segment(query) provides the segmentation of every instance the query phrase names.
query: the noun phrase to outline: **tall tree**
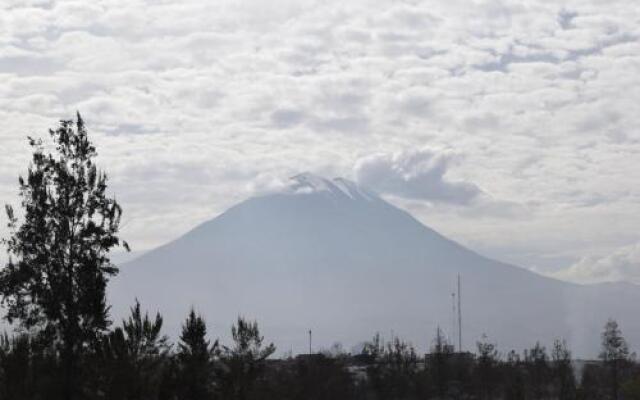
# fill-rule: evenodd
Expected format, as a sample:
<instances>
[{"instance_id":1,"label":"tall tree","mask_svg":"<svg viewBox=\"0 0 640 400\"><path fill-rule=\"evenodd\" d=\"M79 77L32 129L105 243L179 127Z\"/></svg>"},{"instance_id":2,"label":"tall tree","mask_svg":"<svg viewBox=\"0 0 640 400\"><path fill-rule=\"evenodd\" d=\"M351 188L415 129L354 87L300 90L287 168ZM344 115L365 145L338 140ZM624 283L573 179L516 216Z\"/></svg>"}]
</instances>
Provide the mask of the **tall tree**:
<instances>
[{"instance_id":1,"label":"tall tree","mask_svg":"<svg viewBox=\"0 0 640 400\"><path fill-rule=\"evenodd\" d=\"M602 349L600 354L600 358L608 368L610 373L610 386L612 399L617 400L619 395L621 375L629 359L629 350L626 342L616 321L610 318L605 325L602 335Z\"/></svg>"},{"instance_id":2,"label":"tall tree","mask_svg":"<svg viewBox=\"0 0 640 400\"><path fill-rule=\"evenodd\" d=\"M178 385L180 393L180 399L188 400L193 399L204 400L212 398L214 394L215 374L215 356L218 349L218 341L214 342L212 346L206 338L207 332L205 321L192 309L188 317L183 325L182 330L177 357L180 370L179 374Z\"/></svg>"},{"instance_id":3,"label":"tall tree","mask_svg":"<svg viewBox=\"0 0 640 400\"><path fill-rule=\"evenodd\" d=\"M554 382L554 397L560 400L567 400L575 398L576 392L576 385L574 372L571 360L571 353L567 345L566 341L557 339L554 342L551 353L552 363L552 375Z\"/></svg>"},{"instance_id":4,"label":"tall tree","mask_svg":"<svg viewBox=\"0 0 640 400\"><path fill-rule=\"evenodd\" d=\"M163 320L160 314L156 313L155 319L151 319L147 313L142 313L140 303L136 300L128 319L122 321L122 327L117 328L104 337L93 364L97 367L93 375L98 378L98 384L103 384L99 391L105 395L99 398L118 399L141 400L157 397L164 366L168 361L170 347L167 336L161 334Z\"/></svg>"},{"instance_id":5,"label":"tall tree","mask_svg":"<svg viewBox=\"0 0 640 400\"><path fill-rule=\"evenodd\" d=\"M93 160L97 151L89 140L82 118L78 113L75 121L61 121L57 130L49 130L54 147L49 151L42 141L28 138L34 154L26 178L19 177L19 192L24 215L21 223L10 205L6 207L11 237L3 242L8 250L10 261L0 273L0 294L7 311L6 319L11 322L17 319L24 328L38 331L41 337L58 347L62 362L64 399L78 398L81 389L79 359L85 348L108 328L109 322L105 292L108 279L119 271L110 261L108 255L110 250L121 243L117 235L121 216L121 209L116 200L107 196L107 176L96 167Z\"/></svg>"},{"instance_id":6,"label":"tall tree","mask_svg":"<svg viewBox=\"0 0 640 400\"><path fill-rule=\"evenodd\" d=\"M232 347L224 347L222 354L222 360L227 371L224 377L223 384L223 397L226 399L246 400L253 389L255 381L264 373L265 360L275 352L275 347L272 343L266 346L263 346L264 337L260 335L257 322L250 322L239 316L236 324L232 328L232 337L234 344Z\"/></svg>"},{"instance_id":7,"label":"tall tree","mask_svg":"<svg viewBox=\"0 0 640 400\"><path fill-rule=\"evenodd\" d=\"M525 350L525 363L527 371L528 381L534 399L541 399L547 397L547 391L549 384L550 370L546 348L538 342L536 342L535 346L529 350Z\"/></svg>"}]
</instances>

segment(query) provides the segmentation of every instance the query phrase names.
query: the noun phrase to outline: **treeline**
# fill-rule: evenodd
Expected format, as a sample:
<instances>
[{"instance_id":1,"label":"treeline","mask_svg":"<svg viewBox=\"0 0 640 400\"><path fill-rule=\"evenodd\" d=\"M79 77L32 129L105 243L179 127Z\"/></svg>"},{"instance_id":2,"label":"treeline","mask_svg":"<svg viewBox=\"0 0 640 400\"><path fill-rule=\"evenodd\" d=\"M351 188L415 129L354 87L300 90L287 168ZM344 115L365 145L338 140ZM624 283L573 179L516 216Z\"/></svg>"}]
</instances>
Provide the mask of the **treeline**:
<instances>
[{"instance_id":1,"label":"treeline","mask_svg":"<svg viewBox=\"0 0 640 400\"><path fill-rule=\"evenodd\" d=\"M208 340L206 324L193 310L184 322L178 343L174 346L162 332L163 319L158 313L153 319L146 313L142 314L140 304L136 304L131 310L131 315L118 327L96 339L77 356L74 380L75 388L70 392L65 387L68 372L58 346L47 343L37 336L22 333L11 337L5 334L0 341L0 399L15 400L42 399L69 399L69 392L73 399L185 399L242 399L259 398L256 384L265 378L267 358L276 350L272 344L264 345L256 323L239 318L232 329L233 344L227 347Z\"/></svg>"},{"instance_id":2,"label":"treeline","mask_svg":"<svg viewBox=\"0 0 640 400\"><path fill-rule=\"evenodd\" d=\"M474 353L456 352L438 330L429 353L422 357L417 356L412 346L397 339L383 346L378 335L364 347L363 354L372 356L364 366L365 375L361 393L363 399L592 399L640 399L640 367L635 362L615 321L609 320L602 334L602 350L598 361L578 362L574 361L565 340L556 340L550 349L538 343L521 353L513 350L503 353L485 337L478 341Z\"/></svg>"},{"instance_id":3,"label":"treeline","mask_svg":"<svg viewBox=\"0 0 640 400\"><path fill-rule=\"evenodd\" d=\"M376 335L357 355L337 352L271 360L275 347L265 343L256 323L239 318L233 326L229 346L208 339L206 322L193 311L185 319L178 342L172 344L162 332L162 316L143 313L138 302L132 307L130 316L114 327L110 318L106 295L107 282L119 271L109 260L109 252L118 246L129 247L118 235L122 211L116 200L107 193L107 175L95 166L96 149L89 140L81 115L74 121L61 121L59 128L50 131L51 144L28 138L34 152L26 176L18 178L21 213L8 206L6 211L10 236L2 241L10 260L0 271L0 293L6 320L18 328L13 334L0 336L0 400L153 400L354 399L377 400L410 399L640 399L640 374L615 321L609 321L604 329L601 362L584 365L578 375L565 342L557 341L549 351L539 344L521 354L512 351L504 355L488 340L479 341L475 354L455 352L438 331L429 355L419 356L411 345L398 339L385 343Z\"/></svg>"},{"instance_id":4,"label":"treeline","mask_svg":"<svg viewBox=\"0 0 640 400\"><path fill-rule=\"evenodd\" d=\"M162 317L158 314L151 318L136 302L129 317L118 326L100 338L79 357L74 398L116 400L246 400L359 399L363 400L476 399L534 400L543 399L577 400L640 399L640 367L628 353L624 340L615 321L609 321L604 330L600 360L575 364L565 341L556 340L549 350L537 343L521 354L511 351L503 354L486 337L477 342L475 353L457 352L438 331L428 354L419 356L412 346L397 337L386 343L377 334L356 354L346 354L339 346L324 352L277 359L271 357L275 351L273 344L266 344L256 323L239 318L232 328L231 346L209 341L205 321L192 310L185 320L179 340L173 345L162 332ZM29 334L4 335L0 341L0 400L67 399L64 389L65 368L56 346L47 345Z\"/></svg>"}]
</instances>

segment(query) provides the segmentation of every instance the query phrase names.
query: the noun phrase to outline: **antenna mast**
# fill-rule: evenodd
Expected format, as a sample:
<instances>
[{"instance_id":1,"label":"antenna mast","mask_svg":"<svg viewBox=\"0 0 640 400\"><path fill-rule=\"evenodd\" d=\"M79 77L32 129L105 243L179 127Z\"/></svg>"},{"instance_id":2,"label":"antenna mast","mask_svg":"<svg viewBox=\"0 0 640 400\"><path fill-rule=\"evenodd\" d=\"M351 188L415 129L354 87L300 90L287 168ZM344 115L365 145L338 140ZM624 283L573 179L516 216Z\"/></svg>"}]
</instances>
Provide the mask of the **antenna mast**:
<instances>
[{"instance_id":1,"label":"antenna mast","mask_svg":"<svg viewBox=\"0 0 640 400\"><path fill-rule=\"evenodd\" d=\"M462 353L462 324L461 301L461 281L460 274L458 274L457 278L458 300L458 351Z\"/></svg>"},{"instance_id":2,"label":"antenna mast","mask_svg":"<svg viewBox=\"0 0 640 400\"><path fill-rule=\"evenodd\" d=\"M312 353L312 330L310 330L308 331L309 337L309 355L313 354Z\"/></svg>"},{"instance_id":3,"label":"antenna mast","mask_svg":"<svg viewBox=\"0 0 640 400\"><path fill-rule=\"evenodd\" d=\"M451 328L448 339L449 339L453 346L455 347L455 338L457 322L456 298L456 296L455 292L452 292L451 295L452 306L451 323Z\"/></svg>"}]
</instances>

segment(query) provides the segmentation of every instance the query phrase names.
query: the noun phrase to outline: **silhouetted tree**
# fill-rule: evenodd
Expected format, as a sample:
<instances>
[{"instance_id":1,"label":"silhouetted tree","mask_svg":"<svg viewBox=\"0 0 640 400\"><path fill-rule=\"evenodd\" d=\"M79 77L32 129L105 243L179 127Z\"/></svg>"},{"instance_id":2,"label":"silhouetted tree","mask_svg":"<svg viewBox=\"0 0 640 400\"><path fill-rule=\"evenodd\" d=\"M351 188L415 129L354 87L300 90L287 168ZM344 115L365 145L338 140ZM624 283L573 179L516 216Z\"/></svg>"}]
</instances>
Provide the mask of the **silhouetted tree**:
<instances>
[{"instance_id":1,"label":"silhouetted tree","mask_svg":"<svg viewBox=\"0 0 640 400\"><path fill-rule=\"evenodd\" d=\"M402 399L407 398L412 391L417 371L417 356L413 347L409 344L396 337L388 344L382 360L383 366L383 379L385 380L387 389L385 396L380 397L387 399Z\"/></svg>"},{"instance_id":2,"label":"silhouetted tree","mask_svg":"<svg viewBox=\"0 0 640 400\"><path fill-rule=\"evenodd\" d=\"M417 392L418 380L418 358L414 347L397 337L384 345L380 335L376 334L370 342L365 343L362 353L368 361L367 370L366 370L370 386L376 399L401 399L408 398Z\"/></svg>"},{"instance_id":3,"label":"silhouetted tree","mask_svg":"<svg viewBox=\"0 0 640 400\"><path fill-rule=\"evenodd\" d=\"M163 320L158 312L153 320L147 313L142 314L140 303L136 300L129 317L122 322L122 327L117 328L103 339L99 348L96 360L97 368L96 373L98 377L102 377L101 384L101 391L107 399L121 399L140 400L157 398L165 366L168 361L168 355L170 348L167 337L161 334Z\"/></svg>"},{"instance_id":4,"label":"silhouetted tree","mask_svg":"<svg viewBox=\"0 0 640 400\"><path fill-rule=\"evenodd\" d=\"M550 368L548 362L548 356L545 347L541 345L538 341L533 348L525 351L525 363L527 371L527 380L531 390L531 394L534 399L541 399L547 397L548 388L550 377Z\"/></svg>"},{"instance_id":5,"label":"silhouetted tree","mask_svg":"<svg viewBox=\"0 0 640 400\"><path fill-rule=\"evenodd\" d=\"M33 355L31 351L31 343L28 335L20 335L11 338L5 333L0 339L0 370L1 384L0 398L12 400L27 399L34 395L36 385L32 367L33 359Z\"/></svg>"},{"instance_id":6,"label":"silhouetted tree","mask_svg":"<svg viewBox=\"0 0 640 400\"><path fill-rule=\"evenodd\" d=\"M118 272L108 257L109 250L121 243L117 235L122 210L117 202L106 194L107 176L98 170L93 160L97 152L88 138L83 120L78 113L76 121L61 121L59 129L49 131L55 148L49 153L41 141L29 138L29 142L34 151L26 179L18 178L24 218L20 224L12 206L5 206L12 235L4 242L10 256L7 266L0 271L0 293L10 322L17 320L27 329L38 330L41 336L58 347L62 363L64 399L78 398L84 387L80 379L80 358L84 350L106 330L109 324L105 290L109 278Z\"/></svg>"},{"instance_id":7,"label":"silhouetted tree","mask_svg":"<svg viewBox=\"0 0 640 400\"><path fill-rule=\"evenodd\" d=\"M512 350L507 355L506 362L503 366L503 372L505 400L524 400L526 395L525 384L525 380L522 369L523 366L519 355L516 351Z\"/></svg>"},{"instance_id":8,"label":"silhouetted tree","mask_svg":"<svg viewBox=\"0 0 640 400\"><path fill-rule=\"evenodd\" d=\"M552 374L554 385L554 390L553 397L562 400L574 399L576 395L576 385L574 372L571 361L571 353L565 341L563 340L555 340L553 346L551 353L552 363Z\"/></svg>"},{"instance_id":9,"label":"silhouetted tree","mask_svg":"<svg viewBox=\"0 0 640 400\"><path fill-rule=\"evenodd\" d=\"M618 400L622 372L626 366L629 359L629 350L626 342L616 321L610 318L604 328L602 335L602 349L599 357L608 368L609 372L609 377L611 396L613 400Z\"/></svg>"},{"instance_id":10,"label":"silhouetted tree","mask_svg":"<svg viewBox=\"0 0 640 400\"><path fill-rule=\"evenodd\" d=\"M454 351L453 347L444 336L440 328L438 326L436 333L427 362L427 367L429 370L432 380L435 385L438 395L442 397L446 394L448 382L451 378L451 361Z\"/></svg>"},{"instance_id":11,"label":"silhouetted tree","mask_svg":"<svg viewBox=\"0 0 640 400\"><path fill-rule=\"evenodd\" d=\"M254 388L254 384L264 371L265 364L265 360L275 352L275 347L272 343L265 346L263 346L264 337L260 335L257 322L248 322L244 318L239 317L236 324L232 328L232 337L234 344L230 347L224 347L221 356L223 366L226 371L223 375L222 386L223 398L227 399L246 400Z\"/></svg>"},{"instance_id":12,"label":"silhouetted tree","mask_svg":"<svg viewBox=\"0 0 640 400\"><path fill-rule=\"evenodd\" d=\"M215 356L218 349L218 341L215 341L212 346L206 338L207 331L205 322L192 308L188 317L182 327L182 333L180 337L179 349L177 355L179 369L178 388L180 399L189 400L193 399L204 400L213 398L215 386Z\"/></svg>"},{"instance_id":13,"label":"silhouetted tree","mask_svg":"<svg viewBox=\"0 0 640 400\"><path fill-rule=\"evenodd\" d=\"M371 341L365 343L362 350L362 354L368 363L366 370L369 382L376 396L381 396L381 393L385 393L385 386L382 361L384 357L385 349L384 343L380 334L376 332Z\"/></svg>"},{"instance_id":14,"label":"silhouetted tree","mask_svg":"<svg viewBox=\"0 0 640 400\"><path fill-rule=\"evenodd\" d=\"M479 388L480 398L487 399L493 398L497 389L499 378L498 374L499 354L496 345L488 341L486 335L483 335L480 341L476 342L477 348L477 358L475 374Z\"/></svg>"},{"instance_id":15,"label":"silhouetted tree","mask_svg":"<svg viewBox=\"0 0 640 400\"><path fill-rule=\"evenodd\" d=\"M382 356L384 352L385 347L384 342L380 334L381 333L376 333L373 337L371 341L365 342L362 349L362 354L366 356L366 358L372 361L379 360Z\"/></svg>"}]
</instances>

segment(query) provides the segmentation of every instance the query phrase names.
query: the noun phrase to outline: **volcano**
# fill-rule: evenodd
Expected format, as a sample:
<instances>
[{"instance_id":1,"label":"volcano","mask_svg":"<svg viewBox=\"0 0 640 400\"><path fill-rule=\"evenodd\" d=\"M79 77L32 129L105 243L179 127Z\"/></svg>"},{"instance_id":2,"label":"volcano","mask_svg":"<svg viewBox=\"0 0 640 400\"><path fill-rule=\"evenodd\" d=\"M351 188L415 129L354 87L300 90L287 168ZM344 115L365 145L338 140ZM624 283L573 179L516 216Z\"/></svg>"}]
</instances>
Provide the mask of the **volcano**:
<instances>
[{"instance_id":1,"label":"volcano","mask_svg":"<svg viewBox=\"0 0 640 400\"><path fill-rule=\"evenodd\" d=\"M485 335L503 351L530 347L538 341L549 346L554 338L565 338L576 355L586 357L598 354L600 332L608 317L617 319L632 346L640 342L640 321L637 317L640 288L630 284L577 285L542 276L528 270L484 257L443 236L372 192L344 179L327 179L310 174L292 177L290 186L277 192L251 198L232 207L214 219L203 223L181 237L121 266L120 275L114 280L110 293L114 316L123 317L136 297L151 311L159 310L164 316L167 333L175 337L191 306L204 315L213 335L224 338L238 315L257 320L267 340L274 342L281 351L305 352L308 347L308 329L313 331L314 349L327 348L338 341L348 350L379 332L387 338L395 335L413 343L421 352L427 349L438 327L457 340L457 328L452 299L458 274L462 280L462 312L463 350L475 350L475 341Z\"/></svg>"}]
</instances>

